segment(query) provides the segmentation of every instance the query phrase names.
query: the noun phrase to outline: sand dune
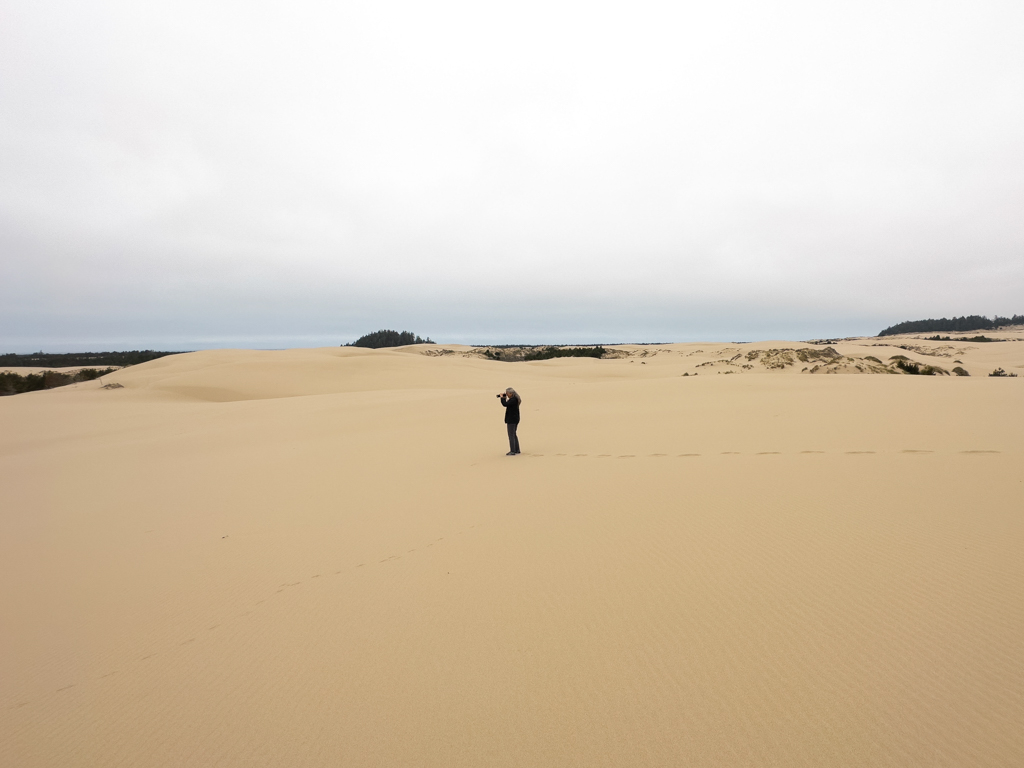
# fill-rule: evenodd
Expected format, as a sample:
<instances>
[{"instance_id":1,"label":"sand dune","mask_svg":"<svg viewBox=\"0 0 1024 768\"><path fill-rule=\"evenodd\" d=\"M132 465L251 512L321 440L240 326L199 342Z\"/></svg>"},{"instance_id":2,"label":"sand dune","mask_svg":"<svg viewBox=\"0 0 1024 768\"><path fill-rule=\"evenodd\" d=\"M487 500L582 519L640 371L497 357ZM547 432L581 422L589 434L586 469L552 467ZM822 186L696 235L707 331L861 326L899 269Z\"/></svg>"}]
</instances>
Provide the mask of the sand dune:
<instances>
[{"instance_id":1,"label":"sand dune","mask_svg":"<svg viewBox=\"0 0 1024 768\"><path fill-rule=\"evenodd\" d=\"M791 341L622 347L619 358L497 363L466 347L203 352L160 359L108 375L118 390L94 382L0 399L0 580L0 766L414 766L551 765L1006 766L1024 764L1024 482L1024 378L988 378L991 369L1024 370L1024 342L938 342L907 336L813 345ZM523 393L522 457L506 457L502 414L493 395L508 385ZM869 372L870 355L886 369L897 353L922 364L966 369L971 376L808 375ZM841 360L800 360L801 350L832 350ZM984 334L1016 340L1023 330Z\"/></svg>"}]
</instances>

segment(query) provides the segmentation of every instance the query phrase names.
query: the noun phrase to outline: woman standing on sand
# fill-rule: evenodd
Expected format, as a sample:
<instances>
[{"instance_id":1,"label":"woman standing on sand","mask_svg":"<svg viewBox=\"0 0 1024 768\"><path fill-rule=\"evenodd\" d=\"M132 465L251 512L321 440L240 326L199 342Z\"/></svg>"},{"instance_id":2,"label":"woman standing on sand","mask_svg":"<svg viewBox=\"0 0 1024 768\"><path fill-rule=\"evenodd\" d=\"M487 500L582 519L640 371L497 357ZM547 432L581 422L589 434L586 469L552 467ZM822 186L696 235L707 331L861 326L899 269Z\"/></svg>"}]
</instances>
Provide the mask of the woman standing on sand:
<instances>
[{"instance_id":1,"label":"woman standing on sand","mask_svg":"<svg viewBox=\"0 0 1024 768\"><path fill-rule=\"evenodd\" d=\"M520 419L520 405L522 401L520 397L513 388L509 387L505 391L497 396L500 400L502 406L506 409L504 419L506 425L509 440L510 450L506 455L510 456L520 454L520 449L517 434L517 429Z\"/></svg>"}]
</instances>

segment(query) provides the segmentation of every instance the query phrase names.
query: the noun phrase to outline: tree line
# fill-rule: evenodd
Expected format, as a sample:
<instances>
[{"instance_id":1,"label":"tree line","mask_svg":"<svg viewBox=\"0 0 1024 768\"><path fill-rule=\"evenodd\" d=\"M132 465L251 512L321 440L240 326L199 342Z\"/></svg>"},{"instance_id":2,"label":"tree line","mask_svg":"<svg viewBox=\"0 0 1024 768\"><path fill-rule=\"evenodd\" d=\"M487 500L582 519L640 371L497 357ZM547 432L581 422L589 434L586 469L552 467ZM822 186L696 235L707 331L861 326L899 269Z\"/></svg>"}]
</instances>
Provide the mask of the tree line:
<instances>
[{"instance_id":1,"label":"tree line","mask_svg":"<svg viewBox=\"0 0 1024 768\"><path fill-rule=\"evenodd\" d=\"M950 318L943 318L901 322L885 329L878 334L879 337L906 333L939 332L967 332L981 330L994 330L1001 327L1024 324L1024 315L1014 315L1010 318L997 316L991 319L983 316L973 315Z\"/></svg>"},{"instance_id":2,"label":"tree line","mask_svg":"<svg viewBox=\"0 0 1024 768\"><path fill-rule=\"evenodd\" d=\"M146 350L136 350L120 352L52 353L39 352L28 354L0 354L0 368L17 367L45 367L50 368L88 366L130 366L178 353L173 352Z\"/></svg>"}]
</instances>

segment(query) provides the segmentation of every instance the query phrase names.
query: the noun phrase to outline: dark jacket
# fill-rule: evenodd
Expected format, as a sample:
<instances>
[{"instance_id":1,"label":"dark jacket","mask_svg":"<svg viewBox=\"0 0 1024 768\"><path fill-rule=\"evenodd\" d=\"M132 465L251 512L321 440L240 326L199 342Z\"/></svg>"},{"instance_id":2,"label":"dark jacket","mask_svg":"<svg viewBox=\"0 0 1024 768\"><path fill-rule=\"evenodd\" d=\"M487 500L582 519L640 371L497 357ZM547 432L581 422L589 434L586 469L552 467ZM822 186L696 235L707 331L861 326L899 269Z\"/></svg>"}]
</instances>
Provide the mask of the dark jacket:
<instances>
[{"instance_id":1,"label":"dark jacket","mask_svg":"<svg viewBox=\"0 0 1024 768\"><path fill-rule=\"evenodd\" d=\"M504 422L518 424L520 421L520 399L502 394L500 399L502 406L506 409L505 413Z\"/></svg>"}]
</instances>

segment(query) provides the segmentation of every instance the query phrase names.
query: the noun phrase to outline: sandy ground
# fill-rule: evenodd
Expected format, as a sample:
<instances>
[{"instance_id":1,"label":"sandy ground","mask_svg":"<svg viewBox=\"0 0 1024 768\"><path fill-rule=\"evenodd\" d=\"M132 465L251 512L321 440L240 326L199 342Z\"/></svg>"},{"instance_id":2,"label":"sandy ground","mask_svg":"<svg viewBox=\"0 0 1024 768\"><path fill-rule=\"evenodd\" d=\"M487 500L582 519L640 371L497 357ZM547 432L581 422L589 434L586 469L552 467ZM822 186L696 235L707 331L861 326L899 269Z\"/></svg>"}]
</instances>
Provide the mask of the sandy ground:
<instances>
[{"instance_id":1,"label":"sandy ground","mask_svg":"<svg viewBox=\"0 0 1024 768\"><path fill-rule=\"evenodd\" d=\"M1024 764L1024 378L988 378L992 368L1024 373L1024 340L980 345L901 338L840 341L841 373L856 373L854 358L904 356L949 370L960 363L972 376L806 375L804 362L767 368L764 351L809 348L797 342L630 347L620 359L493 363L459 347L200 352L160 359L106 376L124 387L102 390L99 381L0 399L0 766L1010 766ZM523 394L522 456L509 457L496 393L510 385Z\"/></svg>"}]
</instances>

